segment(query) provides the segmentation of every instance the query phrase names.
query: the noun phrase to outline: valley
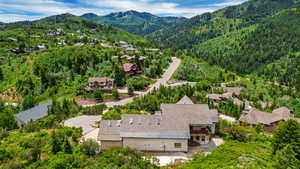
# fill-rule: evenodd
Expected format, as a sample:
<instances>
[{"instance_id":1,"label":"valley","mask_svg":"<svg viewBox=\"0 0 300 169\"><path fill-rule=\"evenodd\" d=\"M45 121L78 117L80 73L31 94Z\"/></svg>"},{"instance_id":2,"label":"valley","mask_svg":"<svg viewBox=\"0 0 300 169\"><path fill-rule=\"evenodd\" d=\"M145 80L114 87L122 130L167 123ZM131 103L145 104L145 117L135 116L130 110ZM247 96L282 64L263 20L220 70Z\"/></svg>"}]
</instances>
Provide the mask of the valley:
<instances>
[{"instance_id":1,"label":"valley","mask_svg":"<svg viewBox=\"0 0 300 169\"><path fill-rule=\"evenodd\" d=\"M7 169L109 169L113 168L132 169L216 169L224 168L271 169L297 169L300 165L300 47L300 0L249 0L236 5L223 7L189 18L184 15L158 15L131 9L124 11L102 15L91 12L76 15L67 13L50 16L35 20L6 23L0 22L0 168ZM146 2L134 2L138 5Z\"/></svg>"}]
</instances>

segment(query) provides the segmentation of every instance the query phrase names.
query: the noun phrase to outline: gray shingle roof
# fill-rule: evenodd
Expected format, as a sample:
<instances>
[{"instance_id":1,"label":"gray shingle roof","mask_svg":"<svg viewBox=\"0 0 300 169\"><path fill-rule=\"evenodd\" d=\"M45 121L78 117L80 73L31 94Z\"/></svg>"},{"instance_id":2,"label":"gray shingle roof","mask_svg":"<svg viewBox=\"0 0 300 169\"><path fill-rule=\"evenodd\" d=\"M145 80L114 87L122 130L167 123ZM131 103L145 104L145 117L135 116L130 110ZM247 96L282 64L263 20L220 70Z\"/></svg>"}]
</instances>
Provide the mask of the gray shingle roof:
<instances>
[{"instance_id":1,"label":"gray shingle roof","mask_svg":"<svg viewBox=\"0 0 300 169\"><path fill-rule=\"evenodd\" d=\"M121 140L122 137L147 138L189 138L189 129L190 125L205 124L212 124L218 122L218 111L209 109L208 105L200 104L161 104L161 114L148 115L130 114L122 115L122 119L121 124L119 120L120 127L116 124L119 122L114 120L110 121L104 120L100 122L99 140Z\"/></svg>"},{"instance_id":2,"label":"gray shingle roof","mask_svg":"<svg viewBox=\"0 0 300 169\"><path fill-rule=\"evenodd\" d=\"M180 100L180 101L175 104L195 104L193 102L189 97L185 96Z\"/></svg>"},{"instance_id":3,"label":"gray shingle roof","mask_svg":"<svg viewBox=\"0 0 300 169\"><path fill-rule=\"evenodd\" d=\"M15 116L21 123L25 123L25 124L31 121L34 121L44 117L48 115L48 106L52 105L52 101L49 101L49 102L37 105L36 106L32 108L21 112L15 115Z\"/></svg>"},{"instance_id":4,"label":"gray shingle roof","mask_svg":"<svg viewBox=\"0 0 300 169\"><path fill-rule=\"evenodd\" d=\"M292 111L290 110L286 107L283 107L276 109L272 111L272 113L277 115L281 117L285 120L287 120L293 117Z\"/></svg>"},{"instance_id":5,"label":"gray shingle roof","mask_svg":"<svg viewBox=\"0 0 300 169\"><path fill-rule=\"evenodd\" d=\"M250 124L254 124L254 125L258 124L262 124L269 125L272 123L289 119L292 117L286 117L284 112L285 112L289 109L284 108L280 108L273 111L273 113L263 112L254 108L253 108L248 111L247 111L240 117L239 121L244 122Z\"/></svg>"},{"instance_id":6,"label":"gray shingle roof","mask_svg":"<svg viewBox=\"0 0 300 169\"><path fill-rule=\"evenodd\" d=\"M121 126L117 125L122 121L116 120L101 120L100 123L99 133L98 136L98 140L107 140L118 141L122 140L120 136L120 134Z\"/></svg>"}]
</instances>

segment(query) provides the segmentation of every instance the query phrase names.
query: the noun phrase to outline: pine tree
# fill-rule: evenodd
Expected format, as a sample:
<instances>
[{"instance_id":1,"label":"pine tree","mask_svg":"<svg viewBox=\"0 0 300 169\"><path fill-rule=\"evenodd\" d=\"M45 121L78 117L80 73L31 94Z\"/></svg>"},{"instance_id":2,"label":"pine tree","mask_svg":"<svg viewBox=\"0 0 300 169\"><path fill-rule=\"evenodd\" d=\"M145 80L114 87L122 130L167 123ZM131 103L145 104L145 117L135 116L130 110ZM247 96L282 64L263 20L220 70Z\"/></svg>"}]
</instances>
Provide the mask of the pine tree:
<instances>
[{"instance_id":1,"label":"pine tree","mask_svg":"<svg viewBox=\"0 0 300 169\"><path fill-rule=\"evenodd\" d=\"M61 142L58 137L57 133L53 132L55 133L52 133L51 138L51 150L53 154L55 154L61 151L62 150L61 146Z\"/></svg>"},{"instance_id":2,"label":"pine tree","mask_svg":"<svg viewBox=\"0 0 300 169\"><path fill-rule=\"evenodd\" d=\"M64 153L68 154L72 154L73 153L71 144L70 143L68 139L69 138L65 138L64 140L64 144L63 149L64 147Z\"/></svg>"},{"instance_id":3,"label":"pine tree","mask_svg":"<svg viewBox=\"0 0 300 169\"><path fill-rule=\"evenodd\" d=\"M115 99L119 99L120 97L120 95L117 89L113 88L115 89L112 89L112 94Z\"/></svg>"},{"instance_id":4,"label":"pine tree","mask_svg":"<svg viewBox=\"0 0 300 169\"><path fill-rule=\"evenodd\" d=\"M102 92L98 89L99 90L95 90L94 93L94 98L99 102L103 101L103 99Z\"/></svg>"},{"instance_id":5,"label":"pine tree","mask_svg":"<svg viewBox=\"0 0 300 169\"><path fill-rule=\"evenodd\" d=\"M0 70L0 81L3 80L4 80L4 75L1 67Z\"/></svg>"},{"instance_id":6,"label":"pine tree","mask_svg":"<svg viewBox=\"0 0 300 169\"><path fill-rule=\"evenodd\" d=\"M132 85L128 85L128 93L129 95L133 95L134 93L134 87Z\"/></svg>"},{"instance_id":7,"label":"pine tree","mask_svg":"<svg viewBox=\"0 0 300 169\"><path fill-rule=\"evenodd\" d=\"M114 69L114 77L116 85L120 87L125 85L126 81L126 77L123 71L117 66L115 66Z\"/></svg>"},{"instance_id":8,"label":"pine tree","mask_svg":"<svg viewBox=\"0 0 300 169\"><path fill-rule=\"evenodd\" d=\"M290 120L280 123L278 127L276 129L273 134L272 147L273 145L273 154L276 154L276 152L284 148L289 144L298 143L300 143L300 123L299 123L295 120L290 119ZM299 156L299 155L300 154L296 155Z\"/></svg>"},{"instance_id":9,"label":"pine tree","mask_svg":"<svg viewBox=\"0 0 300 169\"><path fill-rule=\"evenodd\" d=\"M35 100L33 96L29 94L30 95L25 96L25 97L22 102L22 109L24 110L34 107L35 103Z\"/></svg>"}]
</instances>

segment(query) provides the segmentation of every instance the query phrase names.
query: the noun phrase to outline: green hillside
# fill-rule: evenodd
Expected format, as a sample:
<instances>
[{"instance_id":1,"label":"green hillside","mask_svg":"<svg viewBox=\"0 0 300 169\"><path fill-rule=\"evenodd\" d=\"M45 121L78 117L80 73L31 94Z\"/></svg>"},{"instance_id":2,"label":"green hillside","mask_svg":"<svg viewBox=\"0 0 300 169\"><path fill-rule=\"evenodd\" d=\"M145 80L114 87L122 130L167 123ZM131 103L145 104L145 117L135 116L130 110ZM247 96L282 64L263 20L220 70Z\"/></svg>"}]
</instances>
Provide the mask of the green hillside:
<instances>
[{"instance_id":1,"label":"green hillside","mask_svg":"<svg viewBox=\"0 0 300 169\"><path fill-rule=\"evenodd\" d=\"M20 22L9 24L0 28L0 64L7 63L8 58L16 58L16 57L29 54L40 49L48 49L71 45L75 45L76 43L93 44L97 44L101 42L101 40L116 41L122 40L134 44L148 44L150 43L139 37L114 27L85 20L70 14L64 14L62 15L52 16L37 21L27 22Z\"/></svg>"},{"instance_id":2,"label":"green hillside","mask_svg":"<svg viewBox=\"0 0 300 169\"><path fill-rule=\"evenodd\" d=\"M287 56L283 57L277 61L268 65L261 70L257 72L259 75L263 75L265 77L269 80L276 81L283 85L289 86L293 86L297 88L300 92L300 72L299 74L300 68L300 53L298 52L296 53L291 53Z\"/></svg>"},{"instance_id":3,"label":"green hillside","mask_svg":"<svg viewBox=\"0 0 300 169\"><path fill-rule=\"evenodd\" d=\"M132 82L145 80L145 84L151 83L151 78L155 78L162 74L164 68L167 67L171 59L169 52L160 51L156 52L147 50L144 48L150 48L154 46L147 40L114 27L89 21L70 14L64 14L62 15L48 17L37 21L27 22L17 22L0 28L1 45L0 64L0 98L7 98L7 94L14 99L7 99L7 101L19 101L26 96L33 96L37 102L42 101L53 96L68 96L73 97L84 94L83 89L87 84L88 77L108 77L115 78L118 86L124 86L128 80ZM128 63L136 63L143 76L132 79L124 74L121 64ZM119 47L118 41L124 41L138 50L138 54ZM135 59L128 60L120 57L126 55L135 56ZM139 57L145 57L140 61Z\"/></svg>"},{"instance_id":4,"label":"green hillside","mask_svg":"<svg viewBox=\"0 0 300 169\"><path fill-rule=\"evenodd\" d=\"M125 12L114 13L104 16L98 16L94 14L89 13L81 16L83 18L101 23L102 23L114 26L125 30L129 32L137 35L144 36L151 33L164 28L167 28L181 22L186 20L186 18L180 17L160 17L150 14L151 13L132 11L129 11Z\"/></svg>"},{"instance_id":5,"label":"green hillside","mask_svg":"<svg viewBox=\"0 0 300 169\"><path fill-rule=\"evenodd\" d=\"M153 41L158 42L167 47L175 49L188 49L193 47L193 46L206 41L213 38L224 35L237 30L251 25L259 22L266 17L271 15L283 9L289 8L299 2L298 0L251 0L249 1L237 6L228 7L217 11L213 13L207 13L192 18L184 22L167 29L163 29L153 33L147 36L147 38Z\"/></svg>"},{"instance_id":6,"label":"green hillside","mask_svg":"<svg viewBox=\"0 0 300 169\"><path fill-rule=\"evenodd\" d=\"M193 48L192 53L206 61L212 64L215 64L232 71L242 74L251 73L265 65L273 62L277 60L291 52L296 52L300 50L300 45L299 47L300 39L298 38L300 35L300 24L299 20L300 14L300 7L296 8L293 8L286 10L280 12L271 17L269 17L259 24L254 25L207 41Z\"/></svg>"}]
</instances>

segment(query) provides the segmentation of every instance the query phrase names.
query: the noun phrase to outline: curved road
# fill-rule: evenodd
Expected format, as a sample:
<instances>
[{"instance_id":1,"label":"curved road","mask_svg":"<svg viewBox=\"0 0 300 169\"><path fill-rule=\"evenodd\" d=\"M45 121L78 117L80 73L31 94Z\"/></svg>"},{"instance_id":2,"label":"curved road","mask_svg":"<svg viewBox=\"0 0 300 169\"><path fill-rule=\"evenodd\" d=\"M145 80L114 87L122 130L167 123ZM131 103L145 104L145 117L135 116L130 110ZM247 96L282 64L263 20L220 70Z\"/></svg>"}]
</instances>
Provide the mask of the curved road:
<instances>
[{"instance_id":1,"label":"curved road","mask_svg":"<svg viewBox=\"0 0 300 169\"><path fill-rule=\"evenodd\" d=\"M143 96L149 93L155 89L155 88L158 89L161 85L167 86L167 83L175 72L180 65L181 61L179 58L173 57L172 58L172 62L169 67L165 72L160 79L158 79L156 83L152 84L150 88L145 92L140 92L138 96ZM130 98L125 99L115 102L111 102L105 103L108 108L113 108L111 107L125 105L132 102L134 97L132 97Z\"/></svg>"}]
</instances>

